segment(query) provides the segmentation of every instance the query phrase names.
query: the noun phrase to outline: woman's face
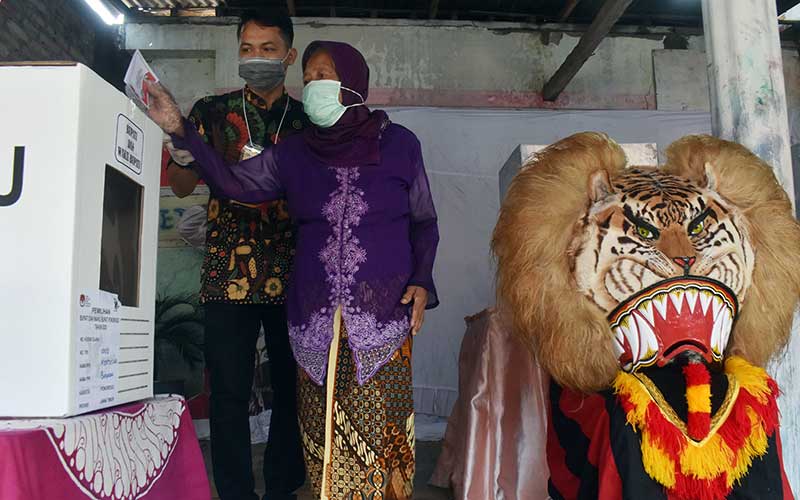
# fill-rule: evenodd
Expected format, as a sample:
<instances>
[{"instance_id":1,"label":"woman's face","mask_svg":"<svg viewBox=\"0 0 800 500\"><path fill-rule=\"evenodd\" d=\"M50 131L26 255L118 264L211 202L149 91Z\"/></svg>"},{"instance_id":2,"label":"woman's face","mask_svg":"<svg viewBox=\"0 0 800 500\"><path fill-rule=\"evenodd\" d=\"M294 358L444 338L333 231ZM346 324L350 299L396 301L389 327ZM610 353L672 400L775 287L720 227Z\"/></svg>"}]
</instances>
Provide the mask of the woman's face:
<instances>
[{"instance_id":1,"label":"woman's face","mask_svg":"<svg viewBox=\"0 0 800 500\"><path fill-rule=\"evenodd\" d=\"M340 81L340 78L336 71L334 62L326 50L318 50L309 58L304 70L304 86L312 81L321 80L331 80Z\"/></svg>"}]
</instances>

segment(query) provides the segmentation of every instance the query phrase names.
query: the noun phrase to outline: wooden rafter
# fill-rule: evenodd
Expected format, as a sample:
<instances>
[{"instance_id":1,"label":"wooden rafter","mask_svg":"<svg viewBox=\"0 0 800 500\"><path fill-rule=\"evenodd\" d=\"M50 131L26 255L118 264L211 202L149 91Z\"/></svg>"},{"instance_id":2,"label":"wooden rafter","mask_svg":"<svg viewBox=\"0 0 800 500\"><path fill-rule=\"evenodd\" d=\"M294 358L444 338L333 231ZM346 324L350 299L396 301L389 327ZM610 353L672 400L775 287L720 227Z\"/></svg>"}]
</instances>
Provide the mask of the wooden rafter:
<instances>
[{"instance_id":1,"label":"wooden rafter","mask_svg":"<svg viewBox=\"0 0 800 500\"><path fill-rule=\"evenodd\" d=\"M543 98L548 101L554 101L577 73L585 62L594 52L602 40L632 2L632 0L606 0L599 10L596 16L573 50L555 73L545 85L542 92Z\"/></svg>"},{"instance_id":2,"label":"wooden rafter","mask_svg":"<svg viewBox=\"0 0 800 500\"><path fill-rule=\"evenodd\" d=\"M570 16L578 4L580 0L566 0L565 3L558 16L558 21L563 22Z\"/></svg>"},{"instance_id":3,"label":"wooden rafter","mask_svg":"<svg viewBox=\"0 0 800 500\"><path fill-rule=\"evenodd\" d=\"M429 19L433 19L437 18L438 14L439 6L439 0L431 0L429 11Z\"/></svg>"}]
</instances>

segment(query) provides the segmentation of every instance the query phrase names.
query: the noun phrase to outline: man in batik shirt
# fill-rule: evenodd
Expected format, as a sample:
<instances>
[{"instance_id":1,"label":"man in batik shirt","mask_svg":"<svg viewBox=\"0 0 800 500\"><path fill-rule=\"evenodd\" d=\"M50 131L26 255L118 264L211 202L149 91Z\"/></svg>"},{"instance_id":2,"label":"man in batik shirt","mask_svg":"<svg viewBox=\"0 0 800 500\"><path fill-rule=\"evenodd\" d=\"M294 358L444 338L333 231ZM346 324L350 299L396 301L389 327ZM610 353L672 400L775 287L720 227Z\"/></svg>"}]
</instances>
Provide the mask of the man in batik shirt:
<instances>
[{"instance_id":1,"label":"man in batik shirt","mask_svg":"<svg viewBox=\"0 0 800 500\"><path fill-rule=\"evenodd\" d=\"M205 257L201 277L201 300L205 305L205 348L211 388L210 422L213 469L216 487L222 500L256 499L252 469L248 407L253 379L256 344L261 326L265 329L274 397L269 436L264 459L264 474L268 500L294 498L293 492L303 484L305 475L296 411L296 367L289 344L283 293L289 279L294 251L294 231L283 201L252 205L218 198L212 190L209 201ZM301 103L289 97L284 88L285 71L296 59L292 22L288 16L268 11L246 12L239 26L239 74L247 83L246 88L226 94L206 97L196 103L189 116L201 135L231 163L256 155L275 144L283 137L301 130L307 122ZM167 171L171 187L177 196L182 197L192 193L200 179L179 151Z\"/></svg>"}]
</instances>

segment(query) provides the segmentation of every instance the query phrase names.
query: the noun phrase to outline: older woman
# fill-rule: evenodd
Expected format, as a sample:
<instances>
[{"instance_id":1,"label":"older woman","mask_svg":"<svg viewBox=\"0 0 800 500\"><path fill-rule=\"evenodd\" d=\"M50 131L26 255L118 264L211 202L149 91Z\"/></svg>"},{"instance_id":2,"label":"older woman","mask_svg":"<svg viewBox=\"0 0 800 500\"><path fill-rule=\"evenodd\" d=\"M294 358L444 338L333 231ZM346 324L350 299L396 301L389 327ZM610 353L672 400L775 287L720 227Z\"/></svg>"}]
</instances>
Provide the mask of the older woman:
<instances>
[{"instance_id":1,"label":"older woman","mask_svg":"<svg viewBox=\"0 0 800 500\"><path fill-rule=\"evenodd\" d=\"M192 125L181 118L176 105L162 88L154 86L150 116L173 136L176 146L189 149L199 164L200 174L217 192L244 202L259 202L286 196L290 214L299 226L294 272L288 293L289 332L293 351L302 371L299 376L299 414L307 468L321 499L370 498L411 499L415 463L410 334L419 331L425 310L438 304L432 273L438 238L437 220L418 141L411 131L390 122L383 111L370 111L365 104L368 91L369 69L362 55L350 45L333 42L313 42L304 53L304 108L314 125L257 157L227 166L218 154L204 143Z\"/></svg>"}]
</instances>

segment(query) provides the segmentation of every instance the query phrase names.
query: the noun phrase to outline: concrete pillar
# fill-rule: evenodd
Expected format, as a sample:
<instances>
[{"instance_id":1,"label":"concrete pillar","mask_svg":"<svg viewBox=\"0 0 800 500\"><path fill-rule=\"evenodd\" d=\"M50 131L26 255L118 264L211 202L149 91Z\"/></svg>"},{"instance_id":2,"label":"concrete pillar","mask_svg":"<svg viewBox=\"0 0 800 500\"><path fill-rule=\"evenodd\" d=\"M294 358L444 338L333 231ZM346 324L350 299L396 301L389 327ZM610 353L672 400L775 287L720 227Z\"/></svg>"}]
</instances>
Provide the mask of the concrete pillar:
<instances>
[{"instance_id":1,"label":"concrete pillar","mask_svg":"<svg viewBox=\"0 0 800 500\"><path fill-rule=\"evenodd\" d=\"M776 4L773 0L702 0L702 6L710 88L713 132L716 136L743 144L772 166L779 180L791 198L794 198L793 176L782 59L778 28ZM800 330L796 320L792 340L786 354L770 368L783 391L779 404L782 412L781 433L783 441L784 462L794 491L800 491L800 388Z\"/></svg>"},{"instance_id":2,"label":"concrete pillar","mask_svg":"<svg viewBox=\"0 0 800 500\"><path fill-rule=\"evenodd\" d=\"M782 59L775 2L768 0L703 0L702 4L711 101L713 132L719 137L741 143L753 151L775 169L777 177L791 197L794 193L789 133Z\"/></svg>"}]
</instances>

